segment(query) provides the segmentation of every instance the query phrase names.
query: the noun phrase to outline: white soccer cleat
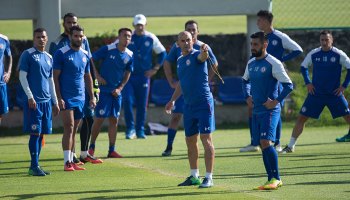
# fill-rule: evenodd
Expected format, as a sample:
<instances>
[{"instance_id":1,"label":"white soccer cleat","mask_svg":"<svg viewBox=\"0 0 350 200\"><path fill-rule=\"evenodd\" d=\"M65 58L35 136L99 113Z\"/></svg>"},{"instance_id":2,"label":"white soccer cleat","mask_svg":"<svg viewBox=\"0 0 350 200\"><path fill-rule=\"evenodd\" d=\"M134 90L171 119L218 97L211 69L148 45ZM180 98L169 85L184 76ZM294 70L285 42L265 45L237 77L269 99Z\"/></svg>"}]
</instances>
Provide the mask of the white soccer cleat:
<instances>
[{"instance_id":1,"label":"white soccer cleat","mask_svg":"<svg viewBox=\"0 0 350 200\"><path fill-rule=\"evenodd\" d=\"M256 152L260 151L260 147L258 146L248 145L240 149L240 152Z\"/></svg>"}]
</instances>

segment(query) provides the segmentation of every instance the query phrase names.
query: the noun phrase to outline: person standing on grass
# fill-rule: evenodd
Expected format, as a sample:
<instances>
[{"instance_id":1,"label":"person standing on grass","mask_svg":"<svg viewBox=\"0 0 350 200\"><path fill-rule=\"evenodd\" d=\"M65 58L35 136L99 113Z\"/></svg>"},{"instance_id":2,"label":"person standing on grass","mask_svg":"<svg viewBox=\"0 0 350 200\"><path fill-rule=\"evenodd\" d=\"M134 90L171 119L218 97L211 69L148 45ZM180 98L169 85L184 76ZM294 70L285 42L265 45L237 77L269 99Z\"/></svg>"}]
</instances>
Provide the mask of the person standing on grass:
<instances>
[{"instance_id":1,"label":"person standing on grass","mask_svg":"<svg viewBox=\"0 0 350 200\"><path fill-rule=\"evenodd\" d=\"M173 144L176 134L178 125L182 117L183 112L183 108L184 102L182 95L175 103L170 122L168 126L167 137L167 146L161 156L171 156L173 148ZM164 70L167 80L169 84L172 88L176 88L178 82L173 77L171 69L171 64L176 64L178 59L181 55L181 49L177 43L175 43L170 50L164 62ZM200 51L200 48L203 43L197 39L199 33L198 24L195 20L190 20L185 23L185 30L191 33L193 40L193 48ZM212 61L207 60L207 66L214 65L211 67L217 68L218 66L217 60L210 47L209 47L208 51L209 53L209 57ZM209 72L209 83L215 74L211 68Z\"/></svg>"},{"instance_id":2,"label":"person standing on grass","mask_svg":"<svg viewBox=\"0 0 350 200\"><path fill-rule=\"evenodd\" d=\"M273 24L273 17L274 17L272 13L266 10L260 10L257 14L258 19L257 20L257 24L258 28L266 34L268 39L267 53L273 56L282 62L282 63L293 59L300 55L303 51L301 47L286 34L274 29ZM276 133L276 138L274 146L278 152L282 151L282 146L281 148L280 142L282 126L282 119L280 118L277 126ZM251 139L251 143L245 147L241 148L240 152L253 152L259 150L258 145L260 144L253 144ZM250 133L251 131L251 123L252 119L251 116L253 107L248 107ZM279 90L282 90L281 85L279 85ZM281 102L282 108L284 102Z\"/></svg>"},{"instance_id":3,"label":"person standing on grass","mask_svg":"<svg viewBox=\"0 0 350 200\"><path fill-rule=\"evenodd\" d=\"M12 70L12 58L9 39L4 35L0 34L0 124L1 126L2 116L5 114L9 112L8 100L7 93L7 88L6 84L9 82Z\"/></svg>"},{"instance_id":4,"label":"person standing on grass","mask_svg":"<svg viewBox=\"0 0 350 200\"><path fill-rule=\"evenodd\" d=\"M174 106L175 102L182 93L184 100L184 108L183 110L185 135L188 152L188 158L190 166L190 176L186 178L186 180L177 186L184 186L199 185L200 188L208 188L213 186L213 177L212 179L214 164L215 152L211 134L215 129L214 102L212 94L210 90L208 78L208 68L206 60L209 58L209 46L203 43L200 48L200 50L195 50L193 47L193 37L190 32L185 31L180 33L179 32L177 43L181 48L182 54L177 60L177 71L179 82L170 101L166 105L165 109L167 113L170 113ZM205 160L206 174L201 184L199 177L199 169L198 162L199 156L198 141L199 135L205 151L204 156Z\"/></svg>"},{"instance_id":5,"label":"person standing on grass","mask_svg":"<svg viewBox=\"0 0 350 200\"><path fill-rule=\"evenodd\" d=\"M326 30L320 31L320 47L314 49L308 53L301 65L301 70L308 93L295 124L290 140L289 144L283 149L282 153L291 153L295 151L295 147L298 137L302 134L305 124L309 117L318 119L325 106L327 106L331 113L333 118L343 117L348 124L350 124L350 118L348 104L344 96L344 91L350 83L350 58L342 51L333 46L333 37L331 32ZM344 81L341 85L341 79L342 67L347 68L347 73ZM309 66L313 66L312 81L310 80L308 70ZM349 136L345 135L344 137L337 139L340 140L344 140Z\"/></svg>"},{"instance_id":6,"label":"person standing on grass","mask_svg":"<svg viewBox=\"0 0 350 200\"><path fill-rule=\"evenodd\" d=\"M133 63L134 69L127 84L125 86L122 92L123 97L124 116L127 129L126 132L126 139L133 139L136 137L140 139L146 139L144 128L144 123L145 123L150 85L150 78L157 73L164 61L166 54L165 48L154 34L147 31L146 30L147 21L145 15L139 14L134 16L133 25L135 29L132 35L131 42L128 47L133 53L134 57L134 61ZM157 55L157 63L152 67L153 50ZM136 126L134 122L133 105L136 105Z\"/></svg>"},{"instance_id":7,"label":"person standing on grass","mask_svg":"<svg viewBox=\"0 0 350 200\"><path fill-rule=\"evenodd\" d=\"M268 47L267 36L262 32L256 32L250 36L251 40L251 50L253 58L248 61L243 77L244 90L247 104L253 108L252 119L252 137L254 143L260 143L264 165L267 173L268 179L266 183L254 189L261 190L266 190L277 189L283 185L279 175L278 160L278 154L272 144L275 140L276 136L276 129L280 116L281 106L280 102L293 90L293 85L284 68L282 63L276 58L267 53L267 45ZM280 82L283 86L283 90L279 93L278 86Z\"/></svg>"},{"instance_id":8,"label":"person standing on grass","mask_svg":"<svg viewBox=\"0 0 350 200\"><path fill-rule=\"evenodd\" d=\"M70 38L70 45L63 47L57 51L54 56L54 62L53 66L54 70L54 79L58 101L61 111L61 115L63 123L64 129L62 140L62 146L64 154L64 171L86 170L73 162L73 156L72 152L75 144L75 136L80 122L83 117L83 109L85 102L85 88L89 95L90 99L89 106L93 109L96 104L96 99L93 94L92 78L90 72L90 58L88 52L81 48L84 36L84 30L79 26L74 26L70 28L69 40Z\"/></svg>"},{"instance_id":9,"label":"person standing on grass","mask_svg":"<svg viewBox=\"0 0 350 200\"><path fill-rule=\"evenodd\" d=\"M34 176L41 176L50 175L50 172L43 170L39 164L39 157L42 146L43 134L52 134L52 102L53 104L53 113L55 117L58 114L59 110L53 78L52 56L45 51L45 48L48 41L48 38L46 30L42 28L36 28L33 33L33 39L34 47L28 49L23 52L20 58L19 69L19 79L28 100L23 107L23 128L25 133L30 133L29 146L29 151L31 158L31 163L28 174Z\"/></svg>"},{"instance_id":10,"label":"person standing on grass","mask_svg":"<svg viewBox=\"0 0 350 200\"><path fill-rule=\"evenodd\" d=\"M95 143L100 131L100 129L105 118L108 118L109 122L108 130L109 142L109 150L107 156L109 158L121 158L122 156L115 151L115 145L117 134L117 128L120 112L122 100L121 92L128 81L133 68L133 54L127 47L131 41L132 30L125 28L121 28L118 32L118 42L105 46L101 48L93 54L93 60L96 61L103 60L100 70L100 76L103 80L100 87L101 91L100 94L100 98L95 109L96 110L95 119L92 128L92 135L89 150L89 154L93 155L95 150Z\"/></svg>"},{"instance_id":11,"label":"person standing on grass","mask_svg":"<svg viewBox=\"0 0 350 200\"><path fill-rule=\"evenodd\" d=\"M85 97L85 103L83 111L84 112L84 116L82 120L82 125L80 131L81 150L80 159L78 159L75 153L75 146L73 149L73 162L77 164L82 165L83 163L90 162L96 164L102 161L88 154L88 147L91 134L91 129L93 122L94 111L89 105L90 98L87 91ZM50 45L49 53L53 56L57 50L65 46L70 45L70 41L69 36L70 28L78 25L78 20L77 16L73 13L66 13L63 18L63 24L64 32L53 42ZM97 99L98 96L98 83L95 74L95 68L94 63L90 61L90 64L92 68L90 71L93 81L94 95ZM90 58L91 58L91 54L88 40L86 36L84 36L81 47L88 52Z\"/></svg>"}]
</instances>

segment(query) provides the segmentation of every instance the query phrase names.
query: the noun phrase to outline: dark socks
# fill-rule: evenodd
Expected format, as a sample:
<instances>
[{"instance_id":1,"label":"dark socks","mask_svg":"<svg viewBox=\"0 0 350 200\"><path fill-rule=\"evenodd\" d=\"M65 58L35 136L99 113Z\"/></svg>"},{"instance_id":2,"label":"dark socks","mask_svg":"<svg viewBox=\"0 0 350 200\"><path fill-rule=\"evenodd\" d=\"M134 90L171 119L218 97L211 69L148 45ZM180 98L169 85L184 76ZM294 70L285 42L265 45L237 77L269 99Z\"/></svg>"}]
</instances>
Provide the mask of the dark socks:
<instances>
[{"instance_id":1,"label":"dark socks","mask_svg":"<svg viewBox=\"0 0 350 200\"><path fill-rule=\"evenodd\" d=\"M30 135L29 144L29 150L31 158L31 167L33 168L39 166L38 161L38 157L39 145L38 143L40 136L36 135Z\"/></svg>"},{"instance_id":2,"label":"dark socks","mask_svg":"<svg viewBox=\"0 0 350 200\"><path fill-rule=\"evenodd\" d=\"M170 146L171 149L176 135L177 130L169 128L167 134L168 132L167 146L167 150Z\"/></svg>"},{"instance_id":3,"label":"dark socks","mask_svg":"<svg viewBox=\"0 0 350 200\"><path fill-rule=\"evenodd\" d=\"M88 144L90 139L91 133L91 129L93 122L93 118L91 117L86 117L82 119L84 120L83 121L82 126L80 132L81 147L81 151L87 151L88 149Z\"/></svg>"},{"instance_id":4,"label":"dark socks","mask_svg":"<svg viewBox=\"0 0 350 200\"><path fill-rule=\"evenodd\" d=\"M263 153L266 154L267 161L269 166L270 166L270 171L272 178L276 178L276 179L280 180L278 165L278 155L275 149L271 146L267 147L269 148L263 149ZM266 166L265 167L266 169Z\"/></svg>"}]
</instances>

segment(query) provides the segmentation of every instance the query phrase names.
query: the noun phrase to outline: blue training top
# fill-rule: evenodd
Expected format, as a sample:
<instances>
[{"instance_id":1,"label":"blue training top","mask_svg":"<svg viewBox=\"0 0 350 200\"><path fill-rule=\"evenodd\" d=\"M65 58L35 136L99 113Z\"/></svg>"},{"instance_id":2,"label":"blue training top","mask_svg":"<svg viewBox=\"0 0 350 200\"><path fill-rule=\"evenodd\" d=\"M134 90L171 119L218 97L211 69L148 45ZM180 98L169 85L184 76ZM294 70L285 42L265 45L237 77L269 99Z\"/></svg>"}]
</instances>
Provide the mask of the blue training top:
<instances>
[{"instance_id":1,"label":"blue training top","mask_svg":"<svg viewBox=\"0 0 350 200\"><path fill-rule=\"evenodd\" d=\"M189 105L194 105L202 102L207 101L212 98L212 94L210 91L208 80L208 73L207 62L201 62L198 58L200 51L193 49L189 54L185 56L181 55L177 61L177 74L180 81L180 84L185 103Z\"/></svg>"},{"instance_id":2,"label":"blue training top","mask_svg":"<svg viewBox=\"0 0 350 200\"><path fill-rule=\"evenodd\" d=\"M22 71L27 72L27 78L30 89L36 102L40 103L41 102L48 102L51 98L48 79L52 77L53 70L52 65L52 56L45 51L43 52L37 50L37 49L33 47L23 52L20 58L19 69Z\"/></svg>"},{"instance_id":3,"label":"blue training top","mask_svg":"<svg viewBox=\"0 0 350 200\"><path fill-rule=\"evenodd\" d=\"M250 82L251 86L250 91L245 91L252 96L254 105L253 110L254 113L259 113L268 111L268 109L263 105L269 97L272 101L276 99L280 102L292 91L293 87L292 82L285 70L281 62L278 59L268 54L262 59L256 59L255 57L249 60L247 65L243 76L243 80ZM283 91L278 95L278 82L281 82L283 85ZM280 104L277 104L275 109L280 109Z\"/></svg>"},{"instance_id":4,"label":"blue training top","mask_svg":"<svg viewBox=\"0 0 350 200\"><path fill-rule=\"evenodd\" d=\"M84 74L89 73L90 67L90 62L88 52L81 48L77 51L73 50L70 46L66 46L56 51L54 57L53 70L62 70L59 78L60 90L63 99L73 105L76 102L80 102L85 100L85 93Z\"/></svg>"},{"instance_id":5,"label":"blue training top","mask_svg":"<svg viewBox=\"0 0 350 200\"><path fill-rule=\"evenodd\" d=\"M5 68L4 70L4 65L3 58L4 60L4 55L9 56L11 56L10 43L8 39L5 35L0 34L0 85L2 85L7 84L4 81L4 74Z\"/></svg>"},{"instance_id":6,"label":"blue training top","mask_svg":"<svg viewBox=\"0 0 350 200\"><path fill-rule=\"evenodd\" d=\"M123 79L125 70L132 72L133 70L133 52L126 48L125 52L120 52L117 47L118 43L112 43L114 44L107 45L102 47L92 55L93 59L97 61L102 59L103 61L100 70L100 74L107 83L106 85L101 85L100 88L101 92L105 92L110 93L120 85Z\"/></svg>"}]
</instances>

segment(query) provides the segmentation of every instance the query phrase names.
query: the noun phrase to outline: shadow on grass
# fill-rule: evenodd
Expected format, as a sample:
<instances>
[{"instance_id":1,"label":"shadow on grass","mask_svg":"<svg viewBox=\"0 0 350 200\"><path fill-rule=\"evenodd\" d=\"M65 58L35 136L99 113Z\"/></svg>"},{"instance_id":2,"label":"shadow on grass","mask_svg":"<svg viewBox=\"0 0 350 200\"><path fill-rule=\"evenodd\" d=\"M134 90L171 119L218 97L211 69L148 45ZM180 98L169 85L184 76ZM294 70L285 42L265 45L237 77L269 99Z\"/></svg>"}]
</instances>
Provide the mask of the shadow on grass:
<instances>
[{"instance_id":1,"label":"shadow on grass","mask_svg":"<svg viewBox=\"0 0 350 200\"><path fill-rule=\"evenodd\" d=\"M314 182L301 182L293 184L287 184L290 185L331 185L346 184L350 184L350 180L348 181L330 181Z\"/></svg>"},{"instance_id":2,"label":"shadow on grass","mask_svg":"<svg viewBox=\"0 0 350 200\"><path fill-rule=\"evenodd\" d=\"M159 194L144 194L144 192L151 192L155 190L161 190L168 191L177 189L178 187L171 186L169 187L160 187L138 188L123 189L107 190L97 190L93 191L89 190L85 191L69 192L51 192L32 194L34 193L28 194L22 194L10 195L0 196L0 198L26 199L39 198L53 198L49 196L64 195L68 195L91 194L110 194L109 196L105 195L101 196L96 196L85 198L78 198L83 200L98 199L131 199L154 198L161 198L181 196L194 196L192 197L203 195L203 191L198 189L197 191L190 192L186 191L184 192L180 192L166 193L166 192ZM240 193L240 191L225 190L223 191L213 191L210 189L206 189L206 195L216 195L234 193ZM118 195L112 193L124 193L127 192L134 194L135 195L122 194ZM143 192L143 194L137 195L136 192Z\"/></svg>"}]
</instances>

